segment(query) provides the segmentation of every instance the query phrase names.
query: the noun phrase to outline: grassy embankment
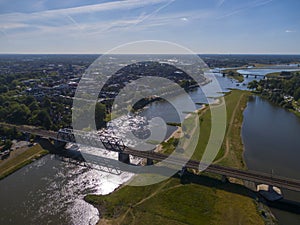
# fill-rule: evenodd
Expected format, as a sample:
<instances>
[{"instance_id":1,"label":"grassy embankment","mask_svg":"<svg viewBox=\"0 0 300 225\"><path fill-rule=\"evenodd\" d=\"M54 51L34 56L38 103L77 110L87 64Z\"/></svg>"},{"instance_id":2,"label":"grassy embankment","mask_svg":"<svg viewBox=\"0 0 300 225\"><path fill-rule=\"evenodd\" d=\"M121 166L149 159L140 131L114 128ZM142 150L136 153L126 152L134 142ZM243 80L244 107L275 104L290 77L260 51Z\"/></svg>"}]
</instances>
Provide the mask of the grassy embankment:
<instances>
[{"instance_id":1,"label":"grassy embankment","mask_svg":"<svg viewBox=\"0 0 300 225\"><path fill-rule=\"evenodd\" d=\"M258 204L254 198L253 193L241 185L228 183L222 183L220 180L188 173L181 179L175 176L165 181L154 185L137 187L129 186L124 186L111 194L103 196L91 195L86 196L85 200L96 206L99 210L103 218L98 224L203 224L230 225L235 224L252 225L266 224L258 210ZM242 118L242 109L246 107L247 98L250 93L241 91L234 90L225 97L228 117L227 120L228 126L223 146L218 157L219 163L225 165L243 168L242 157L243 149L240 134L240 130ZM198 160L204 151L210 132L210 112L208 107L199 112L199 118L201 125L201 132L198 146L193 158ZM167 151L171 151L173 147L167 146ZM169 140L171 144L176 141L174 138ZM226 139L230 147L226 150Z\"/></svg>"},{"instance_id":2,"label":"grassy embankment","mask_svg":"<svg viewBox=\"0 0 300 225\"><path fill-rule=\"evenodd\" d=\"M221 148L216 158L215 163L221 164L221 165L244 169L245 165L243 159L243 152L244 146L241 137L241 131L243 119L243 112L247 105L248 99L251 93L247 91L234 90L230 94L225 96L227 116L227 128L225 137Z\"/></svg>"},{"instance_id":3,"label":"grassy embankment","mask_svg":"<svg viewBox=\"0 0 300 225\"><path fill-rule=\"evenodd\" d=\"M244 67L238 67L240 68L232 69L222 70L222 72L226 74L227 77L234 79L241 83L242 81L243 83L244 79L243 75L237 72L237 70L244 69L246 68Z\"/></svg>"},{"instance_id":4,"label":"grassy embankment","mask_svg":"<svg viewBox=\"0 0 300 225\"><path fill-rule=\"evenodd\" d=\"M221 148L215 160L216 163L223 165L243 169L245 166L243 160L243 144L241 138L241 129L243 118L243 111L247 105L248 97L252 94L248 91L234 90L224 96L226 104L227 121L227 125L226 134ZM198 112L200 123L200 135L198 139L198 143L195 151L191 159L201 160L203 154L206 148L211 132L211 113L209 107L206 107ZM176 145L179 141L174 138L170 138L168 142L162 143L164 153L169 154L174 150ZM186 122L191 125L195 123L192 118L188 118Z\"/></svg>"},{"instance_id":5,"label":"grassy embankment","mask_svg":"<svg viewBox=\"0 0 300 225\"><path fill-rule=\"evenodd\" d=\"M264 223L257 211L254 201L251 197L251 193L247 189L242 186L234 184L224 184L217 180L206 177L202 177L192 174L188 174L181 180L175 177L154 185L137 187L130 186L126 186L111 194L104 196L89 195L84 199L93 204L99 209L104 219L99 221L99 224L179 224L210 224L221 225L244 224L242 225L252 224L259 225Z\"/></svg>"},{"instance_id":6,"label":"grassy embankment","mask_svg":"<svg viewBox=\"0 0 300 225\"><path fill-rule=\"evenodd\" d=\"M45 150L38 144L36 145L31 147L27 150L19 155L10 159L10 158L7 159L0 163L0 179L2 179L21 168L39 158L47 154L49 152Z\"/></svg>"}]
</instances>

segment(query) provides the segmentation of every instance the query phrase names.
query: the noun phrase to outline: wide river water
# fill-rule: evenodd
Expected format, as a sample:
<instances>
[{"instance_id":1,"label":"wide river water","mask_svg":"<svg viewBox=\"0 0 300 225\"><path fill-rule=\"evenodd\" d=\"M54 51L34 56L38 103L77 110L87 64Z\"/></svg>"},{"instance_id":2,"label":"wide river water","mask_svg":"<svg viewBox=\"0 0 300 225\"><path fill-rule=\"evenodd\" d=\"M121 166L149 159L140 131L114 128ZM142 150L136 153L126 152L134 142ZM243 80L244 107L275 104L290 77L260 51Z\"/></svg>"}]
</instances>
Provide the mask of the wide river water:
<instances>
[{"instance_id":1,"label":"wide river water","mask_svg":"<svg viewBox=\"0 0 300 225\"><path fill-rule=\"evenodd\" d=\"M119 174L113 174L101 171L84 168L57 160L54 156L48 155L25 167L0 181L0 224L6 225L43 224L72 224L76 225L95 224L99 218L99 214L97 210L82 199L87 193L108 194L132 177L132 174L124 172ZM298 161L300 153L299 148L300 121L294 115L259 98L250 101L244 115L244 122L242 135L245 146L245 159L249 168L269 172L273 170L275 174L300 178L298 172L300 167ZM171 114L174 110L171 105L166 102L158 102L151 104L142 114L148 117L162 116L168 122L178 122L178 116ZM282 224L300 224L300 216L276 210L272 211L279 218ZM228 88L235 88L246 89L244 85L237 86L235 81L216 75L218 81L224 91L228 91ZM195 103L207 102L202 90L198 89L190 93ZM210 83L204 87L211 90L209 97L215 97L221 94L213 92L215 83ZM116 153L103 151L103 155L117 159ZM173 100L178 101L182 104L186 104L180 96ZM245 84L254 79L253 76L245 79ZM294 193L286 193L294 199L298 196ZM170 127L168 134L172 132Z\"/></svg>"},{"instance_id":2,"label":"wide river water","mask_svg":"<svg viewBox=\"0 0 300 225\"><path fill-rule=\"evenodd\" d=\"M300 166L299 162L300 154L300 119L292 113L277 106L273 105L266 100L259 97L253 97L253 99L248 102L248 106L244 112L244 120L242 130L242 137L245 149L244 154L244 158L249 169L290 178L300 179ZM284 211L276 209L272 209L272 211L282 225L291 224L295 225L300 224L300 215L294 214ZM285 199L300 202L300 193L285 190L281 190Z\"/></svg>"}]
</instances>

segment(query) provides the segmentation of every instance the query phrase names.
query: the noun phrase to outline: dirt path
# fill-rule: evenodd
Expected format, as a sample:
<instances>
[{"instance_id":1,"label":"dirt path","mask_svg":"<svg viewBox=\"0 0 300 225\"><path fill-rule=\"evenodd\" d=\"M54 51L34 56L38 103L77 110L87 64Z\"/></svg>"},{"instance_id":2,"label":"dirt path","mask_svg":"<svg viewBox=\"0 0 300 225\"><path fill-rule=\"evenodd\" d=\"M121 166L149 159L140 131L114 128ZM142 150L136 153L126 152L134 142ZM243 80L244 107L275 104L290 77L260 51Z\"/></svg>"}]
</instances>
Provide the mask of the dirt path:
<instances>
[{"instance_id":1,"label":"dirt path","mask_svg":"<svg viewBox=\"0 0 300 225\"><path fill-rule=\"evenodd\" d=\"M122 224L128 214L130 214L133 218L134 220L135 218L134 213L132 211L133 208L136 207L149 199L153 197L159 193L163 191L162 190L170 181L170 180L161 186L150 195L145 198L144 198L132 206L128 208L126 212L120 217L120 220L118 220L118 224ZM166 190L168 190L167 188Z\"/></svg>"},{"instance_id":2,"label":"dirt path","mask_svg":"<svg viewBox=\"0 0 300 225\"><path fill-rule=\"evenodd\" d=\"M241 101L244 96L244 94L242 94L239 99L233 111L230 121L228 125L228 129L226 133L225 140L225 152L223 156L219 159L215 161L214 162L214 163L218 163L222 161L224 159L228 157L230 150L230 141L229 134L230 134L234 124L234 122L236 115L237 112L240 107L240 105Z\"/></svg>"}]
</instances>

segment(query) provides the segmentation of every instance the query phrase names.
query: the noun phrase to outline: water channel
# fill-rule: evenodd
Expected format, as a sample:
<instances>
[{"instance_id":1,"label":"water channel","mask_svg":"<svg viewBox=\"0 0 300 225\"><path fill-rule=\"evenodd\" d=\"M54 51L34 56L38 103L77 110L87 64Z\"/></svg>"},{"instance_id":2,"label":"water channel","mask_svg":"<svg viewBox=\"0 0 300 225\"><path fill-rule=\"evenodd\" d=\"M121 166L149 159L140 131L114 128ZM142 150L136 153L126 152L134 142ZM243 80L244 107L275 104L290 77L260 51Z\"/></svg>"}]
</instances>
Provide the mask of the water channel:
<instances>
[{"instance_id":1,"label":"water channel","mask_svg":"<svg viewBox=\"0 0 300 225\"><path fill-rule=\"evenodd\" d=\"M300 154L300 119L290 112L277 106L273 105L266 100L259 97L255 97L248 102L248 106L244 112L244 120L242 130L242 136L245 150L244 154L244 158L249 169L290 178L300 179L300 173L299 175L300 166L299 162ZM290 224L300 224L300 215L290 213L276 209L271 209L281 225ZM290 191L286 190L282 190L284 198L287 199L300 202L300 193Z\"/></svg>"}]
</instances>

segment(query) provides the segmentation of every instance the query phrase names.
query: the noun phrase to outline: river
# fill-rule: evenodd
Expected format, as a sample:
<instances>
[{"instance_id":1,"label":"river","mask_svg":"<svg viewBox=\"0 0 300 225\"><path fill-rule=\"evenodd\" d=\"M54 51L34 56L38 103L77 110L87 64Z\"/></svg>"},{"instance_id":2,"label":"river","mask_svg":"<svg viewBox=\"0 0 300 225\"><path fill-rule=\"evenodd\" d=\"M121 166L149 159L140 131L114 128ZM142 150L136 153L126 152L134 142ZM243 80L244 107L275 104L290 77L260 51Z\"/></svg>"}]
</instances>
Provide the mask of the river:
<instances>
[{"instance_id":1,"label":"river","mask_svg":"<svg viewBox=\"0 0 300 225\"><path fill-rule=\"evenodd\" d=\"M249 169L260 171L267 173L296 179L300 179L300 166L299 162L300 154L300 119L292 113L286 110L274 105L259 97L255 97L247 103L249 104L244 112L244 120L242 130L242 136L245 150L244 154L244 158ZM296 225L300 224L300 215L294 214L276 209L271 209L281 225ZM284 198L287 199L300 202L300 193L282 190Z\"/></svg>"},{"instance_id":2,"label":"river","mask_svg":"<svg viewBox=\"0 0 300 225\"><path fill-rule=\"evenodd\" d=\"M99 218L98 211L92 206L84 202L83 198L87 193L104 194L108 194L132 177L132 174L127 173L115 174L84 168L59 161L54 156L48 155L33 163L24 167L15 173L0 181L0 224L6 225L31 224L72 224L76 225L95 224ZM274 168L275 173L280 173L280 169L275 167L283 159L281 154L273 154L271 160L267 159L269 153L263 152L255 155L255 151L249 146L255 142L246 139L253 136L247 134L247 118L251 116L251 101L245 112L245 123L243 129L243 139L246 147L245 158L249 168L254 168L258 165L251 164L251 159L257 159L258 163L262 161L265 169ZM149 118L160 116L167 122L178 122L179 118L174 114L174 110L170 104L166 102L154 102L141 114ZM233 80L220 75L216 75L218 81L223 91L228 91L228 88L235 88L246 89L246 85L239 85ZM195 103L203 103L207 101L199 87L198 89L189 93ZM280 117L286 114L275 113L283 110L276 108L269 116L269 120L284 120ZM213 91L216 84L212 82L206 85L207 90L213 90L209 93L209 97L216 97L221 95ZM294 152L290 152L284 150L287 154L284 156L296 164L297 158ZM294 117L293 121L286 120L287 124L281 124L287 128L291 125L300 128L300 125L296 125ZM261 101L258 111L270 106L269 103ZM117 159L117 154L104 151L104 155L108 157ZM286 171L287 174L292 175L297 173L297 167L289 167L296 170L294 172ZM173 101L178 101L184 104L184 100L179 96ZM245 78L245 84L254 79L254 77ZM268 149L273 149L276 145L271 141ZM296 146L293 142L297 140L287 138L291 141L289 146ZM168 136L172 131L173 127L169 127ZM288 136L288 132L281 138L283 139ZM270 129L267 133L274 133ZM266 164L266 160L269 160L270 164ZM287 148L291 151L296 148ZM287 160L287 165L292 164ZM300 132L294 132L294 136ZM263 166L258 168L264 170ZM285 216L279 213L278 216ZM267 157L262 160L262 156ZM276 161L274 157L279 157Z\"/></svg>"}]
</instances>

